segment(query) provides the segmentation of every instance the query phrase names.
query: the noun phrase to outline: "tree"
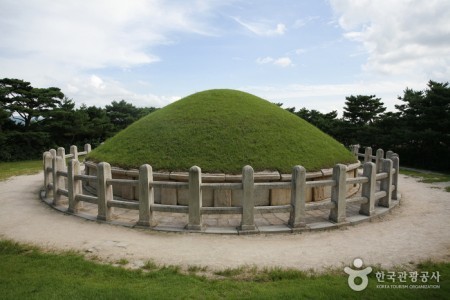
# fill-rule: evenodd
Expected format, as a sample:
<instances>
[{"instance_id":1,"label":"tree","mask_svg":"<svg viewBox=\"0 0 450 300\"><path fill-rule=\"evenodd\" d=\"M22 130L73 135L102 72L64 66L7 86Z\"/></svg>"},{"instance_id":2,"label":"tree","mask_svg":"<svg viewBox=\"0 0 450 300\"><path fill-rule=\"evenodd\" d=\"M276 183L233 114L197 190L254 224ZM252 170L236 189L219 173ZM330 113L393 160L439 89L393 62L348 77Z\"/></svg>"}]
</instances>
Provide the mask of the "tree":
<instances>
[{"instance_id":1,"label":"tree","mask_svg":"<svg viewBox=\"0 0 450 300\"><path fill-rule=\"evenodd\" d=\"M10 117L11 114L8 111L4 110L0 105L0 133L1 133L3 129L3 125L9 121Z\"/></svg>"},{"instance_id":2,"label":"tree","mask_svg":"<svg viewBox=\"0 0 450 300\"><path fill-rule=\"evenodd\" d=\"M407 123L408 127L414 130L422 130L428 128L444 134L448 133L450 126L450 88L448 83L438 83L433 81L429 81L427 90L423 91L417 91L407 88L404 92L403 97L398 97L399 100L404 102L404 104L395 106Z\"/></svg>"},{"instance_id":3,"label":"tree","mask_svg":"<svg viewBox=\"0 0 450 300\"><path fill-rule=\"evenodd\" d=\"M44 117L48 111L54 108L60 103L64 96L60 89L55 87L45 88L33 88L30 83L22 80L5 78L0 81L0 100L2 108L10 112L14 118L20 121L27 130L33 121L39 121L39 118Z\"/></svg>"},{"instance_id":4,"label":"tree","mask_svg":"<svg viewBox=\"0 0 450 300\"><path fill-rule=\"evenodd\" d=\"M114 101L109 105L106 106L106 112L112 123L115 131L119 131L125 128L143 116L156 110L157 109L153 107L147 108L137 108L132 103L128 103L124 100L119 101L121 102Z\"/></svg>"},{"instance_id":5,"label":"tree","mask_svg":"<svg viewBox=\"0 0 450 300\"><path fill-rule=\"evenodd\" d=\"M55 108L48 113L46 118L42 122L43 130L50 133L51 136L56 145L61 146L68 147L73 144L77 144L84 134L86 130L86 127L89 122L89 118L88 114L80 110L76 110L74 101L66 97L65 96L61 103Z\"/></svg>"},{"instance_id":6,"label":"tree","mask_svg":"<svg viewBox=\"0 0 450 300\"><path fill-rule=\"evenodd\" d=\"M378 98L374 95L367 96L365 95L359 95L355 96L352 95L346 98L343 115L344 120L348 121L350 124L357 125L363 125L372 124L379 119L382 113L384 113L386 109L383 105L380 98Z\"/></svg>"},{"instance_id":7,"label":"tree","mask_svg":"<svg viewBox=\"0 0 450 300\"><path fill-rule=\"evenodd\" d=\"M342 120L337 118L338 114L337 111L332 111L328 113L322 113L316 110L309 110L304 107L297 111L295 107L288 107L290 108L285 108L285 110L292 113L306 121L317 127L324 132L328 134L337 140L343 143L349 144L347 141L347 136L344 134L345 132L344 128L345 124ZM282 106L282 103L273 103L278 106Z\"/></svg>"},{"instance_id":8,"label":"tree","mask_svg":"<svg viewBox=\"0 0 450 300\"><path fill-rule=\"evenodd\" d=\"M303 108L298 111L299 112L295 112L296 115L302 118L312 124L320 128L329 128L329 126L332 122L336 120L337 116L337 111L333 111L325 114L313 109L314 110L309 110L305 108Z\"/></svg>"},{"instance_id":9,"label":"tree","mask_svg":"<svg viewBox=\"0 0 450 300\"><path fill-rule=\"evenodd\" d=\"M408 88L404 91L404 96L397 98L405 103L395 106L399 111L400 118L397 124L402 130L402 134L399 137L396 147L401 154L404 161L411 165L419 167L441 170L450 170L450 88L448 83L440 83L433 81L429 81L428 88L424 91L415 91Z\"/></svg>"},{"instance_id":10,"label":"tree","mask_svg":"<svg viewBox=\"0 0 450 300\"><path fill-rule=\"evenodd\" d=\"M42 152L51 148L62 146L66 148L73 144L78 146L89 142L94 148L119 131L143 116L155 111L155 107L143 108L138 108L123 100L119 102L115 101L104 108L82 105L79 109L75 109L75 103L72 99L66 98L59 88L54 87L46 88L33 88L29 82L18 79L5 78L0 80L0 161L35 158L41 156Z\"/></svg>"},{"instance_id":11,"label":"tree","mask_svg":"<svg viewBox=\"0 0 450 300\"><path fill-rule=\"evenodd\" d=\"M83 143L91 143L93 147L97 146L113 135L115 133L113 125L108 117L105 109L99 107L82 105L79 110L81 113L86 114L88 121L84 124L82 138Z\"/></svg>"}]
</instances>

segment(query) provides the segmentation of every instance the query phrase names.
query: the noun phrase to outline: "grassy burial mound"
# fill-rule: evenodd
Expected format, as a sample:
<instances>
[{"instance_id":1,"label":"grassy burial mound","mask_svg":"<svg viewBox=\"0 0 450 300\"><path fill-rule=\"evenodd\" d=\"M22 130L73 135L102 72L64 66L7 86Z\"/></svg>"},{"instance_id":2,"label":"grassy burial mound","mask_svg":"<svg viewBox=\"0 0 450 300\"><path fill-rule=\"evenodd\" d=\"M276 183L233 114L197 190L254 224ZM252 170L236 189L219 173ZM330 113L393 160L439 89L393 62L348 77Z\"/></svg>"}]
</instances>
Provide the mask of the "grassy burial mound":
<instances>
[{"instance_id":1,"label":"grassy burial mound","mask_svg":"<svg viewBox=\"0 0 450 300\"><path fill-rule=\"evenodd\" d=\"M309 171L332 167L337 163L352 163L356 161L352 154L341 144L309 123L272 103L253 95L241 91L220 89L203 91L184 98L142 118L108 140L89 154L88 159L95 162L106 161L112 165L124 168L136 168L145 163L152 165L154 171L188 171L191 166L196 165L206 172L240 173L243 166L250 165L257 171L271 170L289 174L295 165L302 165Z\"/></svg>"}]
</instances>

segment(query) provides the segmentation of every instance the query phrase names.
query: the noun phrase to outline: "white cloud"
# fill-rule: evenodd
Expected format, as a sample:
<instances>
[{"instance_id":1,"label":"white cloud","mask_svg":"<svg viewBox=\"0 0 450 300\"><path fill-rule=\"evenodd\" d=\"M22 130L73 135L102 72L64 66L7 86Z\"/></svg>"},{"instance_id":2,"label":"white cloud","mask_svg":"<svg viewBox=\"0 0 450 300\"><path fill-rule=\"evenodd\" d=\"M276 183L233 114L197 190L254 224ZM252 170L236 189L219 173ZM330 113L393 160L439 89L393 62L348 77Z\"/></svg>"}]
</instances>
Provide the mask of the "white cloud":
<instances>
[{"instance_id":1,"label":"white cloud","mask_svg":"<svg viewBox=\"0 0 450 300\"><path fill-rule=\"evenodd\" d=\"M272 25L268 23L270 22L245 22L235 17L234 20L241 25L253 33L259 36L271 36L284 35L287 29L285 25L281 23L278 23L274 29Z\"/></svg>"},{"instance_id":2,"label":"white cloud","mask_svg":"<svg viewBox=\"0 0 450 300\"><path fill-rule=\"evenodd\" d=\"M80 1L76 0L55 1L49 0L36 0L25 3L18 1L0 1L0 68L2 77L19 78L29 81L35 86L66 86L69 93L80 92L81 87L76 84L77 78L89 78L91 88L101 89L109 85L99 81L100 77L91 74L103 69L116 70L124 70L157 62L162 59L154 54L154 49L158 46L174 43L173 34L184 33L202 35L215 35L213 29L206 25L210 11L221 4L203 1L178 2L155 0L135 0L131 1L105 0Z\"/></svg>"},{"instance_id":3,"label":"white cloud","mask_svg":"<svg viewBox=\"0 0 450 300\"><path fill-rule=\"evenodd\" d=\"M257 58L256 62L259 64L265 64L273 62L275 60L271 57L266 57L262 58Z\"/></svg>"},{"instance_id":4,"label":"white cloud","mask_svg":"<svg viewBox=\"0 0 450 300\"><path fill-rule=\"evenodd\" d=\"M285 25L281 23L279 23L276 28L275 30L271 30L267 31L267 35L283 35L286 31L287 29Z\"/></svg>"},{"instance_id":5,"label":"white cloud","mask_svg":"<svg viewBox=\"0 0 450 300\"><path fill-rule=\"evenodd\" d=\"M266 57L262 58L257 58L256 62L259 64L272 64L276 66L283 67L288 67L293 65L292 60L288 57L282 57L275 59L271 57Z\"/></svg>"},{"instance_id":6,"label":"white cloud","mask_svg":"<svg viewBox=\"0 0 450 300\"><path fill-rule=\"evenodd\" d=\"M105 86L102 79L99 77L95 75L91 75L90 80L90 85L95 88L98 89L104 89L105 87Z\"/></svg>"},{"instance_id":7,"label":"white cloud","mask_svg":"<svg viewBox=\"0 0 450 300\"><path fill-rule=\"evenodd\" d=\"M189 12L182 9L174 10L170 8L166 8L157 1L106 1L100 0L87 2L75 1L66 1L57 3L47 0L28 2L27 9L23 10L23 5L16 1L3 2L0 6L0 23L3 33L0 37L0 43L4 51L23 57L29 56L54 63L71 65L75 68L80 69L110 67L126 67L158 61L160 59L148 51L150 47L168 42L165 33L171 30L191 31L198 32L198 25L188 21ZM159 13L165 11L164 16Z\"/></svg>"},{"instance_id":8,"label":"white cloud","mask_svg":"<svg viewBox=\"0 0 450 300\"><path fill-rule=\"evenodd\" d=\"M292 66L292 62L290 58L288 57L280 57L274 61L274 64L281 67L287 67Z\"/></svg>"},{"instance_id":9,"label":"white cloud","mask_svg":"<svg viewBox=\"0 0 450 300\"><path fill-rule=\"evenodd\" d=\"M84 103L88 105L104 106L109 104L114 100L119 101L123 99L139 107L148 107L152 106L157 107L162 107L181 98L178 96L158 96L150 93L140 94L129 90L120 83L110 78L102 78L94 74L82 76L72 78L62 89L66 91L67 96L76 100L78 105Z\"/></svg>"},{"instance_id":10,"label":"white cloud","mask_svg":"<svg viewBox=\"0 0 450 300\"><path fill-rule=\"evenodd\" d=\"M386 75L417 76L424 78L439 80L448 80L450 73L450 11L450 2L435 0L422 1L418 0L408 1L398 1L382 0L378 1L360 0L332 0L331 4L339 19L339 25L346 31L345 37L351 40L360 42L369 56L363 70Z\"/></svg>"}]
</instances>

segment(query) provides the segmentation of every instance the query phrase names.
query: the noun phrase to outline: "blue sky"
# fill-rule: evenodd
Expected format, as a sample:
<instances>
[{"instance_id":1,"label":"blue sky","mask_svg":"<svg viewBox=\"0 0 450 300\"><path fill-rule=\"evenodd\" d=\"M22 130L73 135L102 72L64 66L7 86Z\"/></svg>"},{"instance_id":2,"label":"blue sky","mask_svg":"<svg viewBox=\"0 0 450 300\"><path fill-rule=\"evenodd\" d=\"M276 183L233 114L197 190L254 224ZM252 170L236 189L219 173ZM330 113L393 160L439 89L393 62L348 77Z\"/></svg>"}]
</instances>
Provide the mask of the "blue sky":
<instances>
[{"instance_id":1,"label":"blue sky","mask_svg":"<svg viewBox=\"0 0 450 300\"><path fill-rule=\"evenodd\" d=\"M104 106L114 100L124 99L138 106L163 106L189 94L212 88L228 88L246 91L271 101L284 103L286 107L317 109L323 112L342 109L346 96L360 94L374 94L381 98L388 108L392 109L405 88L424 89L428 80L450 81L450 1L381 0L377 1L359 0L314 1L298 0L257 1L241 0L122 0L62 0L58 1L44 0L0 0L0 77L20 78L30 82L37 87L57 86L78 104Z\"/></svg>"}]
</instances>

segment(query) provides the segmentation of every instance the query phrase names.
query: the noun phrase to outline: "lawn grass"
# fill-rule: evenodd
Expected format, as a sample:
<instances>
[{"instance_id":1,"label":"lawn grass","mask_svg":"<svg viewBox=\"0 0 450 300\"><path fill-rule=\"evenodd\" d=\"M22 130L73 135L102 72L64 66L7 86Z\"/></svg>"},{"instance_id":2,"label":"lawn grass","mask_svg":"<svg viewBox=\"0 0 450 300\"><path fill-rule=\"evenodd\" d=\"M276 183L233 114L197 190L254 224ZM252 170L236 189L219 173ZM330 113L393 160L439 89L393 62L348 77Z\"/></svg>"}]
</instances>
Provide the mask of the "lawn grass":
<instances>
[{"instance_id":1,"label":"lawn grass","mask_svg":"<svg viewBox=\"0 0 450 300\"><path fill-rule=\"evenodd\" d=\"M8 162L0 162L0 181L4 180L12 176L26 175L35 174L42 170L42 160L29 160L31 161Z\"/></svg>"},{"instance_id":2,"label":"lawn grass","mask_svg":"<svg viewBox=\"0 0 450 300\"><path fill-rule=\"evenodd\" d=\"M369 285L364 291L358 292L352 291L347 284L347 277L342 270L335 270L324 274L308 273L296 270L284 270L280 268L257 269L256 267L231 269L223 273L222 279L208 279L194 274L195 269L204 272L205 268L193 267L188 275L181 273L179 268L171 266L152 266L150 272L146 269L131 270L86 260L83 256L72 252L58 253L46 253L34 247L2 239L0 243L0 294L2 299L450 299L450 263L433 263L429 262L416 266L416 271L440 272L440 289L381 289L376 287L378 283L373 272L369 276ZM251 275L242 279L245 272Z\"/></svg>"},{"instance_id":3,"label":"lawn grass","mask_svg":"<svg viewBox=\"0 0 450 300\"><path fill-rule=\"evenodd\" d=\"M131 125L92 151L86 158L97 162L106 161L112 165L127 168L137 168L146 162L152 166L154 171L188 171L190 167L197 165L205 172L219 172L239 174L245 165L250 165L257 171L271 170L290 174L294 165L303 165L309 172L332 167L337 163L352 163L357 161L344 146L312 125L272 103L250 94L233 90L210 90L191 95L150 114Z\"/></svg>"},{"instance_id":4,"label":"lawn grass","mask_svg":"<svg viewBox=\"0 0 450 300\"><path fill-rule=\"evenodd\" d=\"M406 169L401 168L400 171L401 174L417 178L420 178L419 182L429 183L446 182L450 182L450 174L438 173L431 172L427 171L423 171ZM450 186L448 186L444 189L448 192L450 192Z\"/></svg>"},{"instance_id":5,"label":"lawn grass","mask_svg":"<svg viewBox=\"0 0 450 300\"><path fill-rule=\"evenodd\" d=\"M419 181L427 183L444 182L450 182L450 174L437 173L425 171L422 172L417 170L412 170L400 168L400 173L412 177L423 178Z\"/></svg>"}]
</instances>

